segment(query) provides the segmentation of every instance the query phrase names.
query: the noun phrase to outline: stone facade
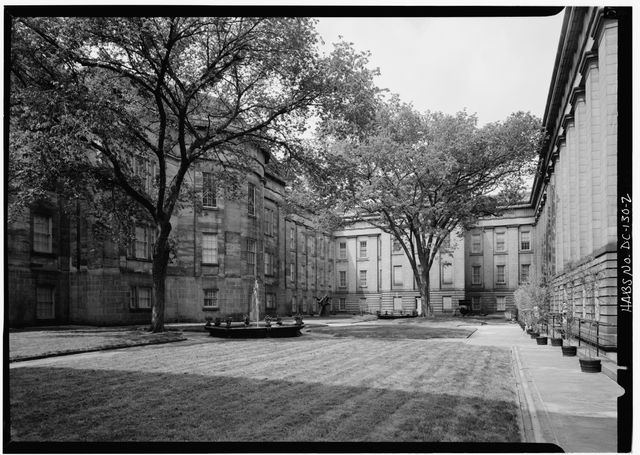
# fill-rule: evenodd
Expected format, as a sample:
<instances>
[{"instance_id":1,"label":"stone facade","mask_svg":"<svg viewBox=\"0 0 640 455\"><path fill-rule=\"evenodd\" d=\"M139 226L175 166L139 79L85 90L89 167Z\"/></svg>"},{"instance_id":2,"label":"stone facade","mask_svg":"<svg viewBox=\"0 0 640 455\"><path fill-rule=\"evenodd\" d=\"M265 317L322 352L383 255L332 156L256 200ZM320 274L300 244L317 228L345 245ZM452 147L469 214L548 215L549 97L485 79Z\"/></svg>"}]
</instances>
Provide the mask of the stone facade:
<instances>
[{"instance_id":1,"label":"stone facade","mask_svg":"<svg viewBox=\"0 0 640 455\"><path fill-rule=\"evenodd\" d=\"M608 345L615 346L617 307L617 259L616 254L617 210L618 98L618 24L605 8L567 8L543 123L548 134L537 178L533 184L532 205L535 211L536 235L534 262L538 273L548 276L552 282L554 309L558 311L567 306L580 319L601 321L600 334Z\"/></svg>"}]
</instances>

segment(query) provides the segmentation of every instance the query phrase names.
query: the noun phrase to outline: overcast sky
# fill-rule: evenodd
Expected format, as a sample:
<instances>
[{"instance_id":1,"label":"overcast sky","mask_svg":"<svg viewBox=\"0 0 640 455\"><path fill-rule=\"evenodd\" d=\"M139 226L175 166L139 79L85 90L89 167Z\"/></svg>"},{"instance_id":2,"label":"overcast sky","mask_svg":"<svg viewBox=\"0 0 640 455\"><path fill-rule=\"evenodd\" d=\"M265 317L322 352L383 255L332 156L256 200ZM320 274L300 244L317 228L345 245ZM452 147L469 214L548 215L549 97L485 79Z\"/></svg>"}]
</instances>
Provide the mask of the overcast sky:
<instances>
[{"instance_id":1,"label":"overcast sky","mask_svg":"<svg viewBox=\"0 0 640 455\"><path fill-rule=\"evenodd\" d=\"M379 67L381 74L377 80L377 85L399 95L403 101L410 102L418 109L454 113L463 109L478 115L479 125L504 119L511 113L519 110L530 111L542 118L549 88L564 12L548 17L508 18L320 18L317 29L329 50L340 34L358 49L372 51L370 68Z\"/></svg>"}]
</instances>

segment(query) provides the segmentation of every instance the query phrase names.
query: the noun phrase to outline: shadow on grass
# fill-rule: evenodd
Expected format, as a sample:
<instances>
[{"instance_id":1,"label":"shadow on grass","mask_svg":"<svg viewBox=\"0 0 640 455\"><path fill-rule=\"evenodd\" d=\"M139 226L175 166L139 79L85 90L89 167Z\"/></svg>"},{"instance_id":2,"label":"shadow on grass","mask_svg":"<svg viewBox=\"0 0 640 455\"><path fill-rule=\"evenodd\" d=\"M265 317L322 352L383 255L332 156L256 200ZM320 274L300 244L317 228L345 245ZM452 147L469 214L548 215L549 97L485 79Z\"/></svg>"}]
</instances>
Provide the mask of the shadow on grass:
<instances>
[{"instance_id":1,"label":"shadow on grass","mask_svg":"<svg viewBox=\"0 0 640 455\"><path fill-rule=\"evenodd\" d=\"M376 338L391 339L421 339L444 338L468 338L476 329L458 329L442 327L415 326L405 325L380 325L378 326L354 326L332 327L319 327L308 330L309 332L314 333L331 335L335 337Z\"/></svg>"},{"instance_id":2,"label":"shadow on grass","mask_svg":"<svg viewBox=\"0 0 640 455\"><path fill-rule=\"evenodd\" d=\"M10 369L10 419L11 441L345 441L518 442L517 409L513 402L430 393L415 393L375 388L331 386L321 384L199 375L23 367Z\"/></svg>"}]
</instances>

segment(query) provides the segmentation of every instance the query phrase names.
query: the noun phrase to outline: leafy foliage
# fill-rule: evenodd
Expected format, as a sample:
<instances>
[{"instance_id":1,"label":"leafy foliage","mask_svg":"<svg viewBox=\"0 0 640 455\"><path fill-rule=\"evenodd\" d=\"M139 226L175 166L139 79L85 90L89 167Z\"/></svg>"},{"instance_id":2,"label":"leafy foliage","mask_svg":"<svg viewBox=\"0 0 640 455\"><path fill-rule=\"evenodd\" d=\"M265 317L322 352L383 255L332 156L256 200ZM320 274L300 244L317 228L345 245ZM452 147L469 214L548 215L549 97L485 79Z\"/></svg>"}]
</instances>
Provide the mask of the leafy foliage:
<instances>
[{"instance_id":1,"label":"leafy foliage","mask_svg":"<svg viewBox=\"0 0 640 455\"><path fill-rule=\"evenodd\" d=\"M346 109L351 99L365 97L372 92L372 73L363 66L366 58L343 43L330 56L319 55L314 20L308 18L158 17L17 17L11 23L11 113L9 202L17 211L54 190L63 200L87 200L105 227L128 224L142 218L156 227L153 270L155 291L152 327L161 331L164 308L164 279L171 250L171 219L184 203L192 204L195 190L190 172L202 161L216 164L217 185L229 197L239 190L247 173L261 165L256 154L263 152L293 157L298 154L306 119L313 114L325 118L350 118L357 114Z\"/></svg>"},{"instance_id":2,"label":"leafy foliage","mask_svg":"<svg viewBox=\"0 0 640 455\"><path fill-rule=\"evenodd\" d=\"M317 201L331 205L354 219L363 219L389 233L400 242L410 261L426 306L425 310L430 310L428 298L428 273L445 238L458 227L469 228L482 216L498 215L501 209L522 199L525 180L531 173L541 137L540 121L531 114L520 112L511 115L504 121L478 127L476 117L463 111L453 115L436 112L420 113L394 95L386 101L379 99L373 135L324 134L318 144L308 152L318 164L309 181Z\"/></svg>"}]
</instances>

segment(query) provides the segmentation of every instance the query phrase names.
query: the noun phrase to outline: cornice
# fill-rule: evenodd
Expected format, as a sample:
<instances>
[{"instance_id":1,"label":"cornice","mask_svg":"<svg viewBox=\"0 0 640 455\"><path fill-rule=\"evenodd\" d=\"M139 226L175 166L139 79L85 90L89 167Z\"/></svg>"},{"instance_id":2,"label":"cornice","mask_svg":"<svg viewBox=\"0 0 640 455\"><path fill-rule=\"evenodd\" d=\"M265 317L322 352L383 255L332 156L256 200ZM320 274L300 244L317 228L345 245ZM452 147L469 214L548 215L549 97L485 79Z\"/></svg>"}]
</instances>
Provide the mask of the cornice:
<instances>
[{"instance_id":1,"label":"cornice","mask_svg":"<svg viewBox=\"0 0 640 455\"><path fill-rule=\"evenodd\" d=\"M584 101L585 95L585 90L584 86L577 86L572 89L569 100L571 106L571 110L572 114L575 108L575 105L579 98L582 98L583 102Z\"/></svg>"},{"instance_id":2,"label":"cornice","mask_svg":"<svg viewBox=\"0 0 640 455\"><path fill-rule=\"evenodd\" d=\"M593 64L597 64L598 60L598 55L597 50L593 50L586 53L582 55L581 61L578 67L579 73L584 77L586 77L586 72L588 67Z\"/></svg>"}]
</instances>

